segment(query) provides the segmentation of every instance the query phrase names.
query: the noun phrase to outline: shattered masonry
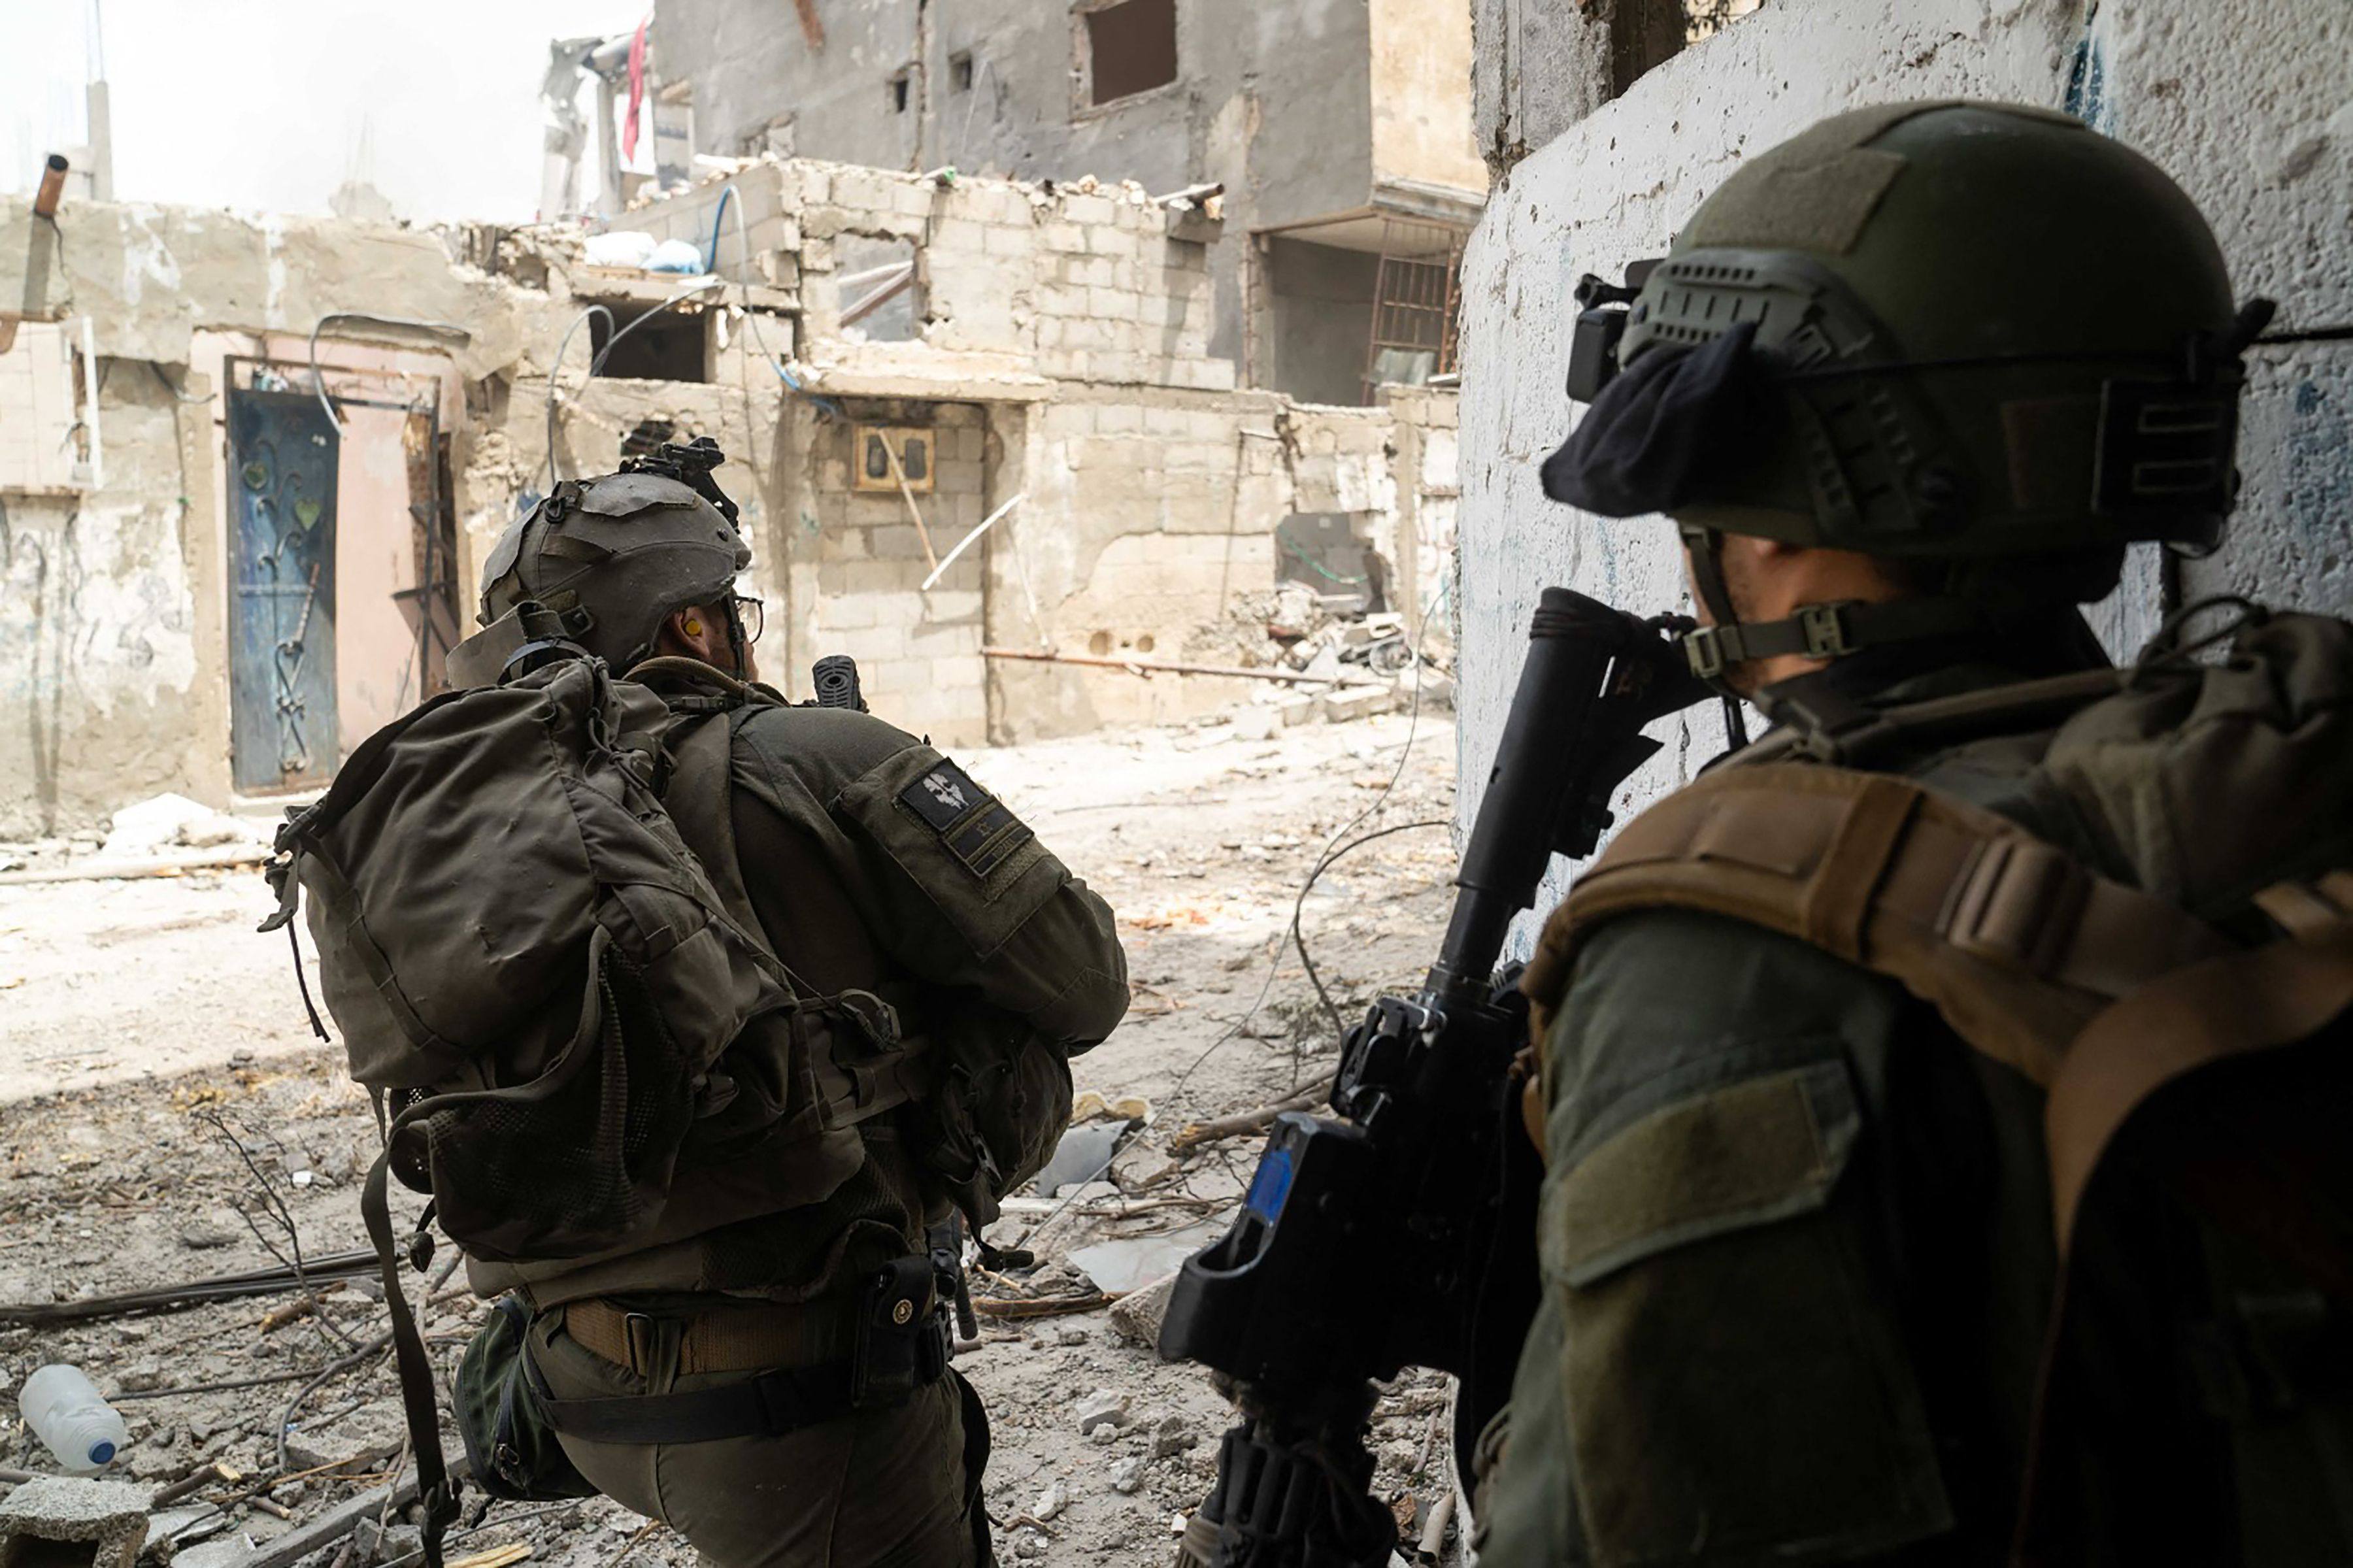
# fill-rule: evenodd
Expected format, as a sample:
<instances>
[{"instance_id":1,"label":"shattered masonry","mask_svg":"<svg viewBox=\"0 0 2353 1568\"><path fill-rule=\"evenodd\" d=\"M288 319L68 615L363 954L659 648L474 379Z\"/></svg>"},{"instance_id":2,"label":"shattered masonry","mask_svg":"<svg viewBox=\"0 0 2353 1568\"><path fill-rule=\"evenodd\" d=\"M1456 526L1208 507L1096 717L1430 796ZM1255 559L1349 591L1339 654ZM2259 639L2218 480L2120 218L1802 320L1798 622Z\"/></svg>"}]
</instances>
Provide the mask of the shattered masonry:
<instances>
[{"instance_id":1,"label":"shattered masonry","mask_svg":"<svg viewBox=\"0 0 2353 1568\"><path fill-rule=\"evenodd\" d=\"M548 489L551 426L561 476L609 469L631 432L715 436L755 544L757 589L770 601L767 674L797 691L817 656L856 656L876 710L947 746L1184 717L1235 700L1249 684L984 659L985 646L1173 659L1209 645L1234 595L1272 588L1285 519L1365 553L1390 606L1409 615L1437 599L1451 560L1457 480L1452 391L1393 387L1370 407L1315 406L1236 385L1233 361L1211 353L1209 255L1223 225L1194 203L1154 204L1140 188L925 178L806 161L765 160L627 216L629 226L703 247L728 282L664 311L588 379L596 322L565 338L592 302L625 323L696 280L589 266L577 237L543 228L417 228L123 205L67 205L50 295L49 349L83 395L102 455L76 482L0 450L0 835L61 832L167 786L217 803L237 791L287 784L413 703L446 638L464 635L481 555L508 521ZM240 484L284 483L229 460L227 396L282 394L280 417L303 419L313 328L319 364L341 419L335 559L307 585L309 641L334 651L309 670L312 729L283 759L233 745L238 695L237 617L251 611L228 574ZM928 470L913 499L858 473L860 431L919 433ZM925 593L934 561L1012 503ZM22 255L0 246L0 298L22 289ZM27 233L26 207L0 202L0 234ZM445 325L429 329L330 315L353 310Z\"/></svg>"}]
</instances>

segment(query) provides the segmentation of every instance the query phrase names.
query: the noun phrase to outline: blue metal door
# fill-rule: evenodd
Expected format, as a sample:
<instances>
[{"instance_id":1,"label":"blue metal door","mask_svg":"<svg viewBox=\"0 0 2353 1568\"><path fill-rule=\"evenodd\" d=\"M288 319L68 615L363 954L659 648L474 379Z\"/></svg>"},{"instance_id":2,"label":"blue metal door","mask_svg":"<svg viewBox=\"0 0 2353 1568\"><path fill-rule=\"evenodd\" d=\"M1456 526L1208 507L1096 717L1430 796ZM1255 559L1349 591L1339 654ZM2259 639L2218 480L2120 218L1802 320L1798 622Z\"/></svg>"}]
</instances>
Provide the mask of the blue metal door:
<instances>
[{"instance_id":1,"label":"blue metal door","mask_svg":"<svg viewBox=\"0 0 2353 1568\"><path fill-rule=\"evenodd\" d=\"M317 398L307 393L231 390L227 401L231 529L229 538L232 759L234 784L245 790L281 789L324 782L339 762L334 640L335 501L340 437Z\"/></svg>"}]
</instances>

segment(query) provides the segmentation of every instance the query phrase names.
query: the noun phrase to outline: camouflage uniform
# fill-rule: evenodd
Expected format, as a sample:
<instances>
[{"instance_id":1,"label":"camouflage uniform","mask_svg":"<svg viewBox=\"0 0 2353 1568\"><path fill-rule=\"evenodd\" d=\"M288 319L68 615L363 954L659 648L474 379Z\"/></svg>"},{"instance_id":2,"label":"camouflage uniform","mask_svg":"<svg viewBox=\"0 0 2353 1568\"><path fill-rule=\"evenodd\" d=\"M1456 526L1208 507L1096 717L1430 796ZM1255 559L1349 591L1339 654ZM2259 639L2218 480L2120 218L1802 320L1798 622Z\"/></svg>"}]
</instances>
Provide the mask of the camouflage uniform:
<instances>
[{"instance_id":1,"label":"camouflage uniform","mask_svg":"<svg viewBox=\"0 0 2353 1568\"><path fill-rule=\"evenodd\" d=\"M470 1258L470 1282L484 1296L520 1289L533 1310L530 1352L554 1401L617 1400L710 1389L807 1368L814 1386L856 1364L863 1289L882 1268L929 1253L928 1229L951 1216L951 1193L982 1195L1039 1167L1068 1121L1068 1056L1103 1039L1124 1016L1129 994L1112 911L991 795L926 743L859 710L795 707L694 660L662 656L665 623L681 609L722 620L739 675L747 668L748 633L733 584L750 561L730 502L707 479L717 450L700 442L616 476L565 484L502 539L485 564L480 633L451 657L461 681L489 683L546 627L659 692L676 713L728 727L725 775L700 793L673 781L664 804L724 897L730 864L773 952L815 995L866 993L889 1005L934 1087L903 1103L740 1181L705 1173L704 1211L665 1213L658 1232L601 1256L503 1263ZM987 1559L987 1532L977 1501L987 1425L969 1385L951 1369L898 1402L880 1400L762 1436L622 1443L561 1434L563 1449L588 1482L638 1511L669 1522L721 1568L776 1564L961 1564ZM952 1072L978 1052L996 1135L976 1172L948 1091Z\"/></svg>"},{"instance_id":2,"label":"camouflage uniform","mask_svg":"<svg viewBox=\"0 0 2353 1568\"><path fill-rule=\"evenodd\" d=\"M1664 910L1615 920L1587 944L1545 1050L1547 1166L1538 1245L1546 1289L1513 1391L1509 1441L1479 1513L1485 1563L1500 1565L1773 1561L2000 1562L2008 1542L2055 1265L2038 1088L1965 1046L1926 1003L1804 942L1712 914ZM2038 736L2019 736L1904 760L1892 769L1996 811L2070 848L2092 847L2037 786ZM1876 680L1863 658L1835 669L1856 700L1875 705L1952 694L2020 678L1986 650L1936 673Z\"/></svg>"},{"instance_id":3,"label":"camouflage uniform","mask_svg":"<svg viewBox=\"0 0 2353 1568\"><path fill-rule=\"evenodd\" d=\"M1487 1434L1477 1511L1485 1564L2000 1562L2011 1543L2058 1266L2041 1088L1974 1049L1902 985L1792 937L1698 910L1644 908L1607 920L1580 939L1542 1054L1544 1181L1538 1247L1545 1291L1504 1416ZM2188 198L2146 159L2048 110L1979 104L1887 104L1836 117L1749 161L1690 219L1669 258L1581 319L1572 389L1594 405L1544 471L1546 492L1592 513L1672 517L1712 622L1686 639L1695 673L1722 682L1755 661L1796 655L1823 667L1757 695L1768 718L1860 721L1882 709L2105 664L2074 607L2113 589L2131 539L2211 547L2230 510L2240 358L2265 312L2234 310L2219 247ZM1866 763L1989 809L2129 887L2150 883L2042 769L2049 733L2015 732L1881 754ZM1860 552L1888 563L1891 601L1806 605L1782 621L1743 624L1725 572L1727 534ZM2185 1451L2169 1461L2183 1561L2221 1561L2232 1485L2220 1455ZM2194 426L2194 436L2160 455L2147 442ZM2141 417L2140 398L2194 419Z\"/></svg>"},{"instance_id":4,"label":"camouflage uniform","mask_svg":"<svg viewBox=\"0 0 2353 1568\"><path fill-rule=\"evenodd\" d=\"M1068 1104L1061 1050L1084 1048L1111 1031L1126 1005L1125 967L1109 909L1035 839L982 876L902 796L947 765L937 752L878 719L852 711L760 705L734 729L733 832L744 882L774 948L820 991L868 990L894 1004L911 1034L940 1029L968 1010L995 1010L1050 1047L1018 1057L1034 1100ZM948 1215L897 1117L863 1124L866 1163L826 1200L613 1259L502 1268L476 1263L473 1282L486 1293L522 1284L539 1309L533 1350L557 1398L613 1397L713 1386L753 1370L681 1375L677 1323L760 1300L763 1334L797 1323L808 1364L849 1356L856 1284L873 1266L923 1248L924 1229ZM564 1438L575 1466L606 1494L673 1526L719 1564L960 1563L974 1560L964 1462L970 1410L953 1374L900 1406L860 1412L783 1435L680 1445L609 1445ZM653 1320L630 1365L617 1364L575 1343L565 1331L565 1304L592 1297Z\"/></svg>"}]
</instances>

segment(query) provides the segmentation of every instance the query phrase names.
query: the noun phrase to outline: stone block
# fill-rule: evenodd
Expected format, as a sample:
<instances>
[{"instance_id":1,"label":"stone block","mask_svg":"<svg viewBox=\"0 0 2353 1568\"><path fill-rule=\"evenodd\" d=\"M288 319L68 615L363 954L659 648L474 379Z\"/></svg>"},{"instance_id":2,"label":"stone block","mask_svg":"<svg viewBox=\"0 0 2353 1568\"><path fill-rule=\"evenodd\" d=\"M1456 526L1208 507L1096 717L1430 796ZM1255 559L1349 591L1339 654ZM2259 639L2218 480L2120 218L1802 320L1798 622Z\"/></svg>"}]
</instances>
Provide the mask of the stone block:
<instances>
[{"instance_id":1,"label":"stone block","mask_svg":"<svg viewBox=\"0 0 2353 1568\"><path fill-rule=\"evenodd\" d=\"M1034 235L1029 229L993 226L983 230L985 250L988 255L1008 258L1025 258L1032 255L1035 249Z\"/></svg>"},{"instance_id":2,"label":"stone block","mask_svg":"<svg viewBox=\"0 0 2353 1568\"><path fill-rule=\"evenodd\" d=\"M1042 245L1050 251L1071 253L1084 251L1086 247L1085 232L1077 224L1062 221L1042 225L1039 231Z\"/></svg>"},{"instance_id":3,"label":"stone block","mask_svg":"<svg viewBox=\"0 0 2353 1568\"><path fill-rule=\"evenodd\" d=\"M933 663L929 658L902 658L879 660L870 668L861 666L861 679L866 689L881 698L903 699L925 690L933 679ZM908 703L894 700L887 706L894 712L906 710Z\"/></svg>"},{"instance_id":4,"label":"stone block","mask_svg":"<svg viewBox=\"0 0 2353 1568\"><path fill-rule=\"evenodd\" d=\"M0 1568L133 1568L147 1536L147 1490L127 1482L76 1478L41 1478L19 1485L0 1506Z\"/></svg>"},{"instance_id":5,"label":"stone block","mask_svg":"<svg viewBox=\"0 0 2353 1568\"><path fill-rule=\"evenodd\" d=\"M874 597L866 595L836 596L823 602L816 618L815 635L821 641L831 633L872 627L877 624L879 605Z\"/></svg>"},{"instance_id":6,"label":"stone block","mask_svg":"<svg viewBox=\"0 0 2353 1568\"><path fill-rule=\"evenodd\" d=\"M955 574L953 570L950 578L927 597L934 622L976 620L982 614L984 595L977 590L965 591L950 589L944 584Z\"/></svg>"},{"instance_id":7,"label":"stone block","mask_svg":"<svg viewBox=\"0 0 2353 1568\"><path fill-rule=\"evenodd\" d=\"M1064 196L1062 200L1062 213L1067 221L1080 225L1103 225L1113 221L1117 214L1114 205L1108 198L1096 195L1076 194Z\"/></svg>"},{"instance_id":8,"label":"stone block","mask_svg":"<svg viewBox=\"0 0 2353 1568\"><path fill-rule=\"evenodd\" d=\"M1386 686L1341 688L1324 695L1322 700L1328 721L1338 722L1366 718L1396 710L1399 704L1399 693L1396 689Z\"/></svg>"},{"instance_id":9,"label":"stone block","mask_svg":"<svg viewBox=\"0 0 2353 1568\"><path fill-rule=\"evenodd\" d=\"M869 535L869 542L873 555L878 561L895 562L919 562L925 559L922 536L914 525L911 522L895 526L873 529ZM944 542L934 540L935 548L947 548Z\"/></svg>"},{"instance_id":10,"label":"stone block","mask_svg":"<svg viewBox=\"0 0 2353 1568\"><path fill-rule=\"evenodd\" d=\"M981 627L974 621L945 623L936 622L913 628L907 636L911 651L931 659L971 658L977 655L981 645Z\"/></svg>"},{"instance_id":11,"label":"stone block","mask_svg":"<svg viewBox=\"0 0 2353 1568\"><path fill-rule=\"evenodd\" d=\"M1114 1329L1130 1342L1146 1349L1155 1349L1177 1275L1173 1273L1129 1292L1113 1304L1109 1313Z\"/></svg>"}]
</instances>

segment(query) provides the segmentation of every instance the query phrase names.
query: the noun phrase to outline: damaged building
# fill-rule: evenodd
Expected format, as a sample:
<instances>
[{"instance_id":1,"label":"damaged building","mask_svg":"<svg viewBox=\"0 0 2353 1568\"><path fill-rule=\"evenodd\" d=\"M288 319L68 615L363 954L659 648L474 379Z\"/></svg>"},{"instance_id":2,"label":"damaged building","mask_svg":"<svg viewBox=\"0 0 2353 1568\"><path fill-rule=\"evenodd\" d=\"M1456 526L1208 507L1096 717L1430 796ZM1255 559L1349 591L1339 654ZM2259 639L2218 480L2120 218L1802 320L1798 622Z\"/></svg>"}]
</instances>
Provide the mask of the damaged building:
<instances>
[{"instance_id":1,"label":"damaged building","mask_svg":"<svg viewBox=\"0 0 2353 1568\"><path fill-rule=\"evenodd\" d=\"M1162 192L1214 184L1221 190L1226 228L1207 241L1208 355L1233 363L1238 382L1316 403L1366 405L1384 384L1421 383L1453 372L1452 317L1461 246L1480 211L1488 178L1471 137L1472 16L1462 0L1277 0L1238 8L1204 0L1088 0L1048 7L1019 0L931 0L920 5L778 8L756 0L662 0L650 26L653 117L659 143L722 156L775 152L916 172L942 167L1046 182L1081 172Z\"/></svg>"},{"instance_id":2,"label":"damaged building","mask_svg":"<svg viewBox=\"0 0 2353 1568\"><path fill-rule=\"evenodd\" d=\"M1216 344L1215 262L1229 225L1202 196L1154 200L1140 184L1029 184L762 157L632 210L619 227L697 247L704 273L651 273L557 226L436 230L69 201L54 222L0 205L0 299L37 290L0 375L0 836L58 834L165 787L214 802L317 786L356 742L438 687L442 653L472 625L472 587L488 544L560 479L610 469L626 453L674 435L718 438L754 543L770 677L803 697L815 657L852 654L876 711L948 746L1198 715L1262 689L1244 677L1140 678L1122 663L1245 664L1261 657L1268 595L1283 578L1310 580L1337 602L1416 612L1436 600L1450 572L1456 477L1454 395L1444 387L1382 386L1357 406L1319 406L1246 384ZM1112 668L992 656L991 651L1103 658Z\"/></svg>"}]
</instances>

